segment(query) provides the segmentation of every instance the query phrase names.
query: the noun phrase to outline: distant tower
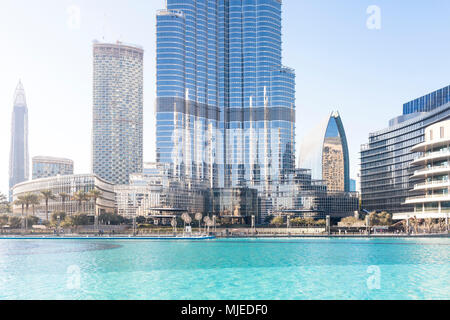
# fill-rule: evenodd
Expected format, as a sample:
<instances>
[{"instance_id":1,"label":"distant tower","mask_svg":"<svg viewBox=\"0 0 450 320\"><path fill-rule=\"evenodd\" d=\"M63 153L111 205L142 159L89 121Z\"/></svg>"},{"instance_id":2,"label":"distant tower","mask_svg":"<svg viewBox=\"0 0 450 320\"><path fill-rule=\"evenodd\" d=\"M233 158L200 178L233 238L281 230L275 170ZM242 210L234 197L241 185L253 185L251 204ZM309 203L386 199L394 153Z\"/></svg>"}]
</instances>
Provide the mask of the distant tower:
<instances>
[{"instance_id":1,"label":"distant tower","mask_svg":"<svg viewBox=\"0 0 450 320\"><path fill-rule=\"evenodd\" d=\"M119 42L112 44L94 42L93 49L94 60L93 93L93 126L92 149L92 167L93 173L110 182L117 184L129 184L129 174L142 172L143 162L143 50L137 47L123 44Z\"/></svg>"},{"instance_id":2,"label":"distant tower","mask_svg":"<svg viewBox=\"0 0 450 320\"><path fill-rule=\"evenodd\" d=\"M327 190L333 192L350 192L349 156L347 140L342 120L338 112L334 112L303 138L300 150L298 168L307 168L312 170L312 178L325 181L327 186Z\"/></svg>"},{"instance_id":3,"label":"distant tower","mask_svg":"<svg viewBox=\"0 0 450 320\"><path fill-rule=\"evenodd\" d=\"M10 161L9 164L9 194L10 202L12 199L12 190L13 186L29 179L29 162L28 139L28 111L26 101L25 92L21 81L19 81L14 94L14 103L12 116L11 131Z\"/></svg>"}]
</instances>

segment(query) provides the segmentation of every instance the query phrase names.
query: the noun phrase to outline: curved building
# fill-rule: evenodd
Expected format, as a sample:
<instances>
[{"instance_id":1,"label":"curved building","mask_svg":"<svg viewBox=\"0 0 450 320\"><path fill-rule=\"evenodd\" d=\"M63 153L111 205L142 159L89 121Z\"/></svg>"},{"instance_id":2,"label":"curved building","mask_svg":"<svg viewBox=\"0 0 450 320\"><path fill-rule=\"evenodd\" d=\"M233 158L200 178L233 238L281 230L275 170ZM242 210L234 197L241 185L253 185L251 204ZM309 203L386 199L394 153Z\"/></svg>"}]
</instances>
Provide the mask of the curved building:
<instances>
[{"instance_id":1,"label":"curved building","mask_svg":"<svg viewBox=\"0 0 450 320\"><path fill-rule=\"evenodd\" d=\"M96 211L100 214L104 212L114 213L115 209L115 200L114 185L92 174L82 174L78 175L73 175L52 177L28 181L15 185L13 189L13 200L17 200L19 196L29 193L40 195L43 190L51 190L56 197L49 200L49 212L64 212L71 215L81 212L86 213L90 215L94 215ZM73 198L74 194L79 191L89 192L94 189L101 191L101 195L97 200L96 207L93 199L85 199L81 204ZM41 217L45 217L45 201L41 200L40 204L34 206L30 211L33 210L35 215ZM13 213L20 214L22 209L20 205L13 205ZM61 196L63 193L68 195L67 199L63 200Z\"/></svg>"},{"instance_id":2,"label":"curved building","mask_svg":"<svg viewBox=\"0 0 450 320\"><path fill-rule=\"evenodd\" d=\"M410 179L414 182L414 186L405 202L405 205L413 206L414 211L395 215L394 219L402 219L414 217L421 219L428 218L448 218L450 211L450 197L449 193L450 183L449 179L450 175L450 120L445 120L429 126L425 129L425 141L413 147L410 151L419 154L411 163L412 166L417 168Z\"/></svg>"},{"instance_id":3,"label":"curved building","mask_svg":"<svg viewBox=\"0 0 450 320\"><path fill-rule=\"evenodd\" d=\"M142 48L118 42L116 44L93 42L93 113L92 156L92 169L93 173L106 180L116 184L129 184L129 174L142 172L143 166L143 58L144 52Z\"/></svg>"},{"instance_id":4,"label":"curved building","mask_svg":"<svg viewBox=\"0 0 450 320\"><path fill-rule=\"evenodd\" d=\"M338 111L332 113L330 117L325 119L318 126L305 136L301 144L299 158L298 167L311 169L313 179L318 180L324 180L327 186L327 190L331 192L350 192L349 154L346 136L343 124Z\"/></svg>"},{"instance_id":5,"label":"curved building","mask_svg":"<svg viewBox=\"0 0 450 320\"><path fill-rule=\"evenodd\" d=\"M405 213L412 212L415 207L411 204L405 204L406 198L411 195L409 191L414 188L414 182L411 178L418 167L411 164L420 154L410 150L416 145L425 141L424 133L426 127L436 123L450 118L450 102L445 103L444 95L437 93L433 93L405 104L405 114L390 121L388 127L370 134L368 143L361 146L361 189L362 207L368 211L386 211L392 213ZM411 105L417 112L408 114ZM433 96L442 96L432 103ZM431 110L427 112L421 112Z\"/></svg>"},{"instance_id":6,"label":"curved building","mask_svg":"<svg viewBox=\"0 0 450 320\"><path fill-rule=\"evenodd\" d=\"M37 156L32 158L32 180L38 179L57 176L68 175L72 175L74 172L74 165L73 161L69 159L52 157L42 156Z\"/></svg>"},{"instance_id":7,"label":"curved building","mask_svg":"<svg viewBox=\"0 0 450 320\"><path fill-rule=\"evenodd\" d=\"M282 65L282 4L281 0L235 1L189 0L167 0L165 9L157 12L157 51L156 156L157 162L170 164L176 176L185 176L190 179L209 182L212 187L224 188L247 186L267 191L271 184L284 179L295 170L294 134L295 130L295 71Z\"/></svg>"},{"instance_id":8,"label":"curved building","mask_svg":"<svg viewBox=\"0 0 450 320\"><path fill-rule=\"evenodd\" d=\"M17 184L29 179L29 164L28 141L28 113L25 92L22 84L20 80L17 86L14 97L14 103L11 126L11 141L10 150L9 173L9 184L10 192L9 196L11 201L12 195L12 188Z\"/></svg>"}]
</instances>

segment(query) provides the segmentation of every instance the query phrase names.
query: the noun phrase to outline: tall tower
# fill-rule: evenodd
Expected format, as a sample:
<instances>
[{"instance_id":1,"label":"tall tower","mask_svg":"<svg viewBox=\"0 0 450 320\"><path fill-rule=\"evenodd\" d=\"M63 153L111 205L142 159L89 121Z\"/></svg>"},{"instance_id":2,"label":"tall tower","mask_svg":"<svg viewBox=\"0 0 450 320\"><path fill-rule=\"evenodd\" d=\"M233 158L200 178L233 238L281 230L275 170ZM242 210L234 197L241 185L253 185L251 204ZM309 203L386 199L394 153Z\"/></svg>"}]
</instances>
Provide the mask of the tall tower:
<instances>
[{"instance_id":1,"label":"tall tower","mask_svg":"<svg viewBox=\"0 0 450 320\"><path fill-rule=\"evenodd\" d=\"M348 145L344 126L339 111L334 111L330 116L326 118L307 134L302 140L298 162L298 167L311 169L313 179L326 181L327 190L331 192L350 192L350 169Z\"/></svg>"},{"instance_id":2,"label":"tall tower","mask_svg":"<svg viewBox=\"0 0 450 320\"><path fill-rule=\"evenodd\" d=\"M273 182L278 182L295 169L295 75L294 70L282 66L281 51L281 0L167 0L167 8L157 14L157 161L173 164L175 172L193 179L210 181L211 185L220 187L249 186L266 191Z\"/></svg>"},{"instance_id":3,"label":"tall tower","mask_svg":"<svg viewBox=\"0 0 450 320\"><path fill-rule=\"evenodd\" d=\"M129 184L129 174L142 172L143 162L143 49L118 42L114 44L94 42L93 49L94 62L93 89L93 126L92 149L92 167L93 173L110 182L117 184Z\"/></svg>"},{"instance_id":4,"label":"tall tower","mask_svg":"<svg viewBox=\"0 0 450 320\"><path fill-rule=\"evenodd\" d=\"M13 186L29 179L29 162L28 139L28 112L25 93L22 83L19 81L14 94L14 103L12 116L11 131L10 161L9 164L9 197L12 201L12 190Z\"/></svg>"}]
</instances>

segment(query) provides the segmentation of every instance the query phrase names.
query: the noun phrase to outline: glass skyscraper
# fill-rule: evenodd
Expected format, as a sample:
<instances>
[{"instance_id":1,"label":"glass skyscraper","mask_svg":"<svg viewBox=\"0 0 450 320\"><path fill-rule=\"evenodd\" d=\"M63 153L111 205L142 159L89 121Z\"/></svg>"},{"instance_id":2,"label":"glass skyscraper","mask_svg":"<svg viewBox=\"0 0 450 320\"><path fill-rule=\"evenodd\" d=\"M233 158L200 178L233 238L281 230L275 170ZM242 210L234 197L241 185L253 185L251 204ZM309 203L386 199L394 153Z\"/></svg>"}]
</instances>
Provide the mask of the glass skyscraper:
<instances>
[{"instance_id":1,"label":"glass skyscraper","mask_svg":"<svg viewBox=\"0 0 450 320\"><path fill-rule=\"evenodd\" d=\"M414 206L405 202L414 186L413 176L415 171L421 168L413 162L422 155L411 148L425 141L425 127L440 121L450 119L450 101L428 111L420 110L412 114L403 115L391 120L388 128L370 134L368 143L361 146L361 189L362 207L368 211L383 210L392 213L413 212ZM412 101L428 101L427 95Z\"/></svg>"},{"instance_id":2,"label":"glass skyscraper","mask_svg":"<svg viewBox=\"0 0 450 320\"><path fill-rule=\"evenodd\" d=\"M25 181L29 179L29 162L28 139L28 112L25 93L22 83L19 81L15 91L11 127L11 141L10 150L9 173L9 197L12 201L12 188L17 184Z\"/></svg>"},{"instance_id":3,"label":"glass skyscraper","mask_svg":"<svg viewBox=\"0 0 450 320\"><path fill-rule=\"evenodd\" d=\"M404 104L403 107L403 114L406 115L412 114L418 112L428 112L433 110L449 102L450 102L450 86L448 86L433 92L426 95Z\"/></svg>"},{"instance_id":4,"label":"glass skyscraper","mask_svg":"<svg viewBox=\"0 0 450 320\"><path fill-rule=\"evenodd\" d=\"M281 51L281 0L168 0L166 9L159 11L157 17L157 103L156 107L157 127L157 161L171 164L175 175L198 181L206 181L213 187L226 187L247 186L269 191L273 182L282 182L295 170L295 75L293 70L282 66Z\"/></svg>"},{"instance_id":5,"label":"glass skyscraper","mask_svg":"<svg viewBox=\"0 0 450 320\"><path fill-rule=\"evenodd\" d=\"M32 158L32 180L39 179L50 177L68 175L73 175L74 171L74 162L69 159L52 157L44 156L37 156Z\"/></svg>"},{"instance_id":6,"label":"glass skyscraper","mask_svg":"<svg viewBox=\"0 0 450 320\"><path fill-rule=\"evenodd\" d=\"M94 60L93 93L93 130L92 147L93 173L106 180L115 184L129 184L129 174L142 172L143 160L143 50L135 46L127 45L119 42L112 44L94 42L93 49Z\"/></svg>"}]
</instances>

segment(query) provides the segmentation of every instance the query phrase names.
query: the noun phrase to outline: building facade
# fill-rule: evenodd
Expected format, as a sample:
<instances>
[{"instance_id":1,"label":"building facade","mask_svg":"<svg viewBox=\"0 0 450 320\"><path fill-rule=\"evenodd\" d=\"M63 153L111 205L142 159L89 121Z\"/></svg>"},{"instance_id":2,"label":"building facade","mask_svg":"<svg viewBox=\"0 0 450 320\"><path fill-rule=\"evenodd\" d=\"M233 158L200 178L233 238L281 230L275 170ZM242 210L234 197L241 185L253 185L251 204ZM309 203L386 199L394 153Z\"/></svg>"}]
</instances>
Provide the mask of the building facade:
<instances>
[{"instance_id":1,"label":"building facade","mask_svg":"<svg viewBox=\"0 0 450 320\"><path fill-rule=\"evenodd\" d=\"M315 128L310 133L306 135L301 143L298 166L301 168L311 168L313 179L325 181L329 192L350 192L350 170L348 146L344 127L340 116L338 112L333 112L330 116L323 121Z\"/></svg>"},{"instance_id":2,"label":"building facade","mask_svg":"<svg viewBox=\"0 0 450 320\"><path fill-rule=\"evenodd\" d=\"M145 163L143 173L137 173L130 175L130 185L115 185L116 199L116 204L119 214L126 216L134 216L132 215L145 216L150 214L157 208L182 210L194 214L198 212L205 214L207 213L207 205L209 190L208 184L200 184L191 182L172 175L172 166L165 163Z\"/></svg>"},{"instance_id":3,"label":"building facade","mask_svg":"<svg viewBox=\"0 0 450 320\"><path fill-rule=\"evenodd\" d=\"M208 214L227 219L231 222L246 224L251 224L253 216L255 218L255 222L259 222L258 194L256 189L244 188L236 187L238 188L217 188L211 190Z\"/></svg>"},{"instance_id":4,"label":"building facade","mask_svg":"<svg viewBox=\"0 0 450 320\"><path fill-rule=\"evenodd\" d=\"M448 86L433 92L426 95L404 104L403 109L403 115L407 115L416 113L421 112L428 112L433 110L441 106L450 102L450 86Z\"/></svg>"},{"instance_id":5,"label":"building facade","mask_svg":"<svg viewBox=\"0 0 450 320\"><path fill-rule=\"evenodd\" d=\"M288 184L278 185L272 201L273 208L271 213L274 215L286 214L304 218L309 217L317 219L324 219L328 216L337 219L353 215L355 211L359 211L359 194L355 192L346 192L328 191L326 181L312 179L312 169L296 169L295 173Z\"/></svg>"},{"instance_id":6,"label":"building facade","mask_svg":"<svg viewBox=\"0 0 450 320\"><path fill-rule=\"evenodd\" d=\"M413 210L410 212L394 214L394 219L405 219L414 217L420 219L431 218L435 219L440 218L444 218L448 219L450 211L450 197L449 193L450 183L450 120L445 120L429 126L425 129L424 142L413 147L411 151L419 155L411 162L411 166L417 167L410 179L414 185L409 195L406 199L405 204L409 206L413 206Z\"/></svg>"},{"instance_id":7,"label":"building facade","mask_svg":"<svg viewBox=\"0 0 450 320\"><path fill-rule=\"evenodd\" d=\"M28 137L28 111L25 93L22 83L19 81L14 94L14 103L12 116L11 129L10 157L9 162L9 197L12 201L12 188L17 184L29 179L29 160Z\"/></svg>"},{"instance_id":8,"label":"building facade","mask_svg":"<svg viewBox=\"0 0 450 320\"><path fill-rule=\"evenodd\" d=\"M32 158L32 178L33 180L61 175L73 175L74 171L74 165L73 161L69 159L61 158L37 156Z\"/></svg>"},{"instance_id":9,"label":"building facade","mask_svg":"<svg viewBox=\"0 0 450 320\"><path fill-rule=\"evenodd\" d=\"M94 189L100 190L101 195L97 200L97 209L99 214L106 212L112 213L115 212L115 202L114 185L92 174L84 174L80 175L59 176L34 180L23 182L13 187L13 200L17 200L20 196L28 193L40 195L41 191L47 190L51 190L56 197L49 200L49 212L64 212L68 215L83 213L90 215L95 215L95 204L92 199L88 199L81 204L72 197L76 192L81 191L88 192ZM41 200L40 204L28 209L34 211L34 215L45 218L46 214L45 201ZM13 214L21 214L22 209L20 205L13 205ZM63 194L69 195L64 199L59 195Z\"/></svg>"},{"instance_id":10,"label":"building facade","mask_svg":"<svg viewBox=\"0 0 450 320\"><path fill-rule=\"evenodd\" d=\"M410 190L414 188L414 184L411 178L418 167L412 162L421 154L411 150L415 145L424 142L426 127L450 117L450 102L427 112L418 112L414 114L409 114L408 117L402 116L390 121L391 126L383 130L369 134L369 143L361 146L361 188L362 208L369 211L386 211L391 213L412 212L415 206L409 204L404 205Z\"/></svg>"},{"instance_id":11,"label":"building facade","mask_svg":"<svg viewBox=\"0 0 450 320\"><path fill-rule=\"evenodd\" d=\"M295 75L293 70L282 66L281 51L281 0L242 1L214 0L168 0L166 9L160 11L157 16L157 99L156 106L157 128L156 154L158 162L171 164L175 175L183 176L196 181L207 181L211 187L245 187L256 188L261 191L268 190L272 184L281 180L295 169Z\"/></svg>"},{"instance_id":12,"label":"building facade","mask_svg":"<svg viewBox=\"0 0 450 320\"><path fill-rule=\"evenodd\" d=\"M92 169L93 173L106 180L116 184L129 184L129 175L133 173L142 172L143 158L143 50L135 46L127 45L120 42L114 44L94 42L93 47L94 68L93 81L93 126L92 149Z\"/></svg>"}]
</instances>

